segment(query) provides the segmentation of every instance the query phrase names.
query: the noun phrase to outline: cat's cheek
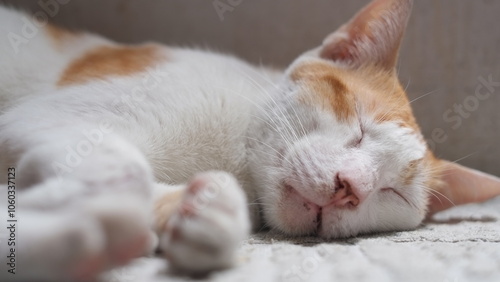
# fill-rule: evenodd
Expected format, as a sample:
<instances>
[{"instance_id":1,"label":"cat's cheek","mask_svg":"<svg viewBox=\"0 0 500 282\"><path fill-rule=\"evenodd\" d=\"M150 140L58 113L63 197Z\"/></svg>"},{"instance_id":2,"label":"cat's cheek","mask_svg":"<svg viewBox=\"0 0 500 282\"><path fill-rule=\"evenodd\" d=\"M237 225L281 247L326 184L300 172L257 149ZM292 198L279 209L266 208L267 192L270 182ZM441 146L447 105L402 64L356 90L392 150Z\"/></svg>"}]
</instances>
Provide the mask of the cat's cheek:
<instances>
[{"instance_id":1,"label":"cat's cheek","mask_svg":"<svg viewBox=\"0 0 500 282\"><path fill-rule=\"evenodd\" d=\"M373 225L371 231L380 232L389 231L410 230L419 226L423 220L423 216L414 205L408 203L408 201L403 199L398 195L392 192L384 192L379 194L376 199L370 207L370 213L375 220L372 224L370 221L370 225Z\"/></svg>"},{"instance_id":2,"label":"cat's cheek","mask_svg":"<svg viewBox=\"0 0 500 282\"><path fill-rule=\"evenodd\" d=\"M284 191L281 196L276 205L276 210L272 215L275 219L277 227L284 232L295 235L311 235L315 233L320 222L318 215L321 211L319 207L316 205L307 201L295 191Z\"/></svg>"}]
</instances>

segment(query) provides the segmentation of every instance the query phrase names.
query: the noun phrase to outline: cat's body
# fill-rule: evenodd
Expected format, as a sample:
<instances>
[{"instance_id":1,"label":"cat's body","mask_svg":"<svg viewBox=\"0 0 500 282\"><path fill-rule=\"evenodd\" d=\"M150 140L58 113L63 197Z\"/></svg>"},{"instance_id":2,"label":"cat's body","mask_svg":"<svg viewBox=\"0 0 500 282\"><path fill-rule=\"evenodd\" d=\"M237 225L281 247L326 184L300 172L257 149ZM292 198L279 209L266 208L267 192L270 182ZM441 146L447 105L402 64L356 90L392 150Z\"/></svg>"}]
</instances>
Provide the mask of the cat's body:
<instances>
[{"instance_id":1,"label":"cat's body","mask_svg":"<svg viewBox=\"0 0 500 282\"><path fill-rule=\"evenodd\" d=\"M4 172L20 159L18 152L24 152L45 142L53 144L62 142L54 147L69 146L57 161L44 164L51 170L56 166L58 171L55 176L59 180L72 176L73 171L85 166L93 152L110 138L120 139L132 149L140 151L139 161L147 161L142 169L160 184L146 183L139 193L158 195L179 190L179 184L186 183L198 173L215 170L224 171L238 178L240 183L250 184L247 166L247 132L257 108L261 107L269 92L261 87L270 87L274 74L270 71L252 66L229 56L207 52L168 47L152 44L137 46L124 46L102 39L97 36L84 34L79 35L60 30L62 38L54 38L55 27L48 26L39 30L41 35L34 38L32 42L21 48L19 57L26 53L31 57L26 62L16 64L17 56L7 56L12 61L2 60L2 69L9 73L0 79L0 84L6 86L1 93L3 110L17 108L2 117L2 144L8 143L8 151L3 150L1 167ZM103 67L99 78L85 76L85 67L66 77L64 82L61 78L71 62L83 56L100 56L101 49L104 54L98 63ZM33 196L34 205L46 207L54 205L48 198ZM121 62L114 70L128 67L126 76L107 72L116 60ZM19 180L23 170L22 166L16 166L18 178L16 186L19 190L34 183L24 183ZM19 20L26 15L18 12L2 9L0 11L15 20ZM90 178L108 177L108 171L98 166ZM73 188L63 184L50 193L50 198ZM13 52L11 45L5 40L2 52ZM125 52L119 58L105 55L115 52ZM143 62L127 56L138 56L150 60ZM146 211L151 210L153 205L149 203L141 207ZM24 138L26 131L34 133L32 138ZM38 77L25 84L26 76ZM109 141L109 147L114 147L118 141ZM22 197L18 207L24 207ZM77 147L84 143L91 147ZM46 154L53 154L50 147ZM241 232L246 233L248 228L243 228ZM71 210L71 204L64 203ZM244 218L243 226L248 224Z\"/></svg>"},{"instance_id":2,"label":"cat's body","mask_svg":"<svg viewBox=\"0 0 500 282\"><path fill-rule=\"evenodd\" d=\"M156 180L166 183L184 183L197 172L217 169L229 172L245 180L247 131L255 108L261 107L269 92L259 87L270 87L271 76L259 69L227 56L201 51L171 48L157 45L152 51L149 47L109 45L110 50L128 49L132 52L144 52L146 56L153 56L151 64L144 66L144 71L132 70L130 75L125 76L113 75L103 75L104 80L97 79L84 83L69 83L63 86L58 86L60 77L65 68L41 68L49 63L22 66L36 73L43 73L51 77L45 81L31 83L29 87L36 87L37 91L27 88L26 84L4 76L0 81L3 84L13 84L10 93L25 93L24 95L14 95L3 105L16 104L21 100L33 100L31 107L26 105L21 108L29 112L34 122L41 116L53 115L44 126L51 127L53 123L64 126L60 118L78 116L85 123L99 131L104 135L109 134L108 130L103 131L98 128L103 124L109 124L113 133L121 136L139 148L151 164ZM97 44L83 51L82 55L96 48L101 48L103 44ZM46 108L40 104L53 105L55 101L55 108ZM68 120L67 125L74 126L75 120ZM82 88L89 93L81 96ZM33 122L33 127L40 127L39 123ZM19 146L33 146L33 144L19 144ZM36 52L36 50L26 50L22 52ZM7 71L7 63L1 67ZM200 136L205 136L202 140L198 140ZM2 94L5 98L9 93ZM36 55L42 57L44 53ZM201 61L205 63L195 64Z\"/></svg>"},{"instance_id":3,"label":"cat's body","mask_svg":"<svg viewBox=\"0 0 500 282\"><path fill-rule=\"evenodd\" d=\"M248 234L251 220L253 228L265 226L293 235L316 234L326 238L350 236L367 232L411 229L419 225L426 213L430 189L445 195L429 207L436 211L450 205L442 200L449 198L457 203L483 200L498 194L498 179L434 159L418 129L407 100L394 72L398 46L410 11L411 0L376 0L350 23L328 38L321 47L301 56L284 72L255 67L229 56L157 45L123 46L90 34L72 33L47 25L39 28L38 35L15 47L10 40L0 41L0 142L2 183L8 183L7 170L15 167L19 218L30 224L18 233L19 264L29 265L10 276L4 271L0 275L9 279L86 279L145 252L150 242L149 227L160 237L159 245L175 268L190 272L202 272L230 265L237 243ZM8 34L23 29L22 13L0 8L1 30ZM479 191L469 195L457 187L459 198L448 188L458 180L450 180L440 174L443 169L475 182ZM68 247L71 241L79 248Z\"/></svg>"}]
</instances>

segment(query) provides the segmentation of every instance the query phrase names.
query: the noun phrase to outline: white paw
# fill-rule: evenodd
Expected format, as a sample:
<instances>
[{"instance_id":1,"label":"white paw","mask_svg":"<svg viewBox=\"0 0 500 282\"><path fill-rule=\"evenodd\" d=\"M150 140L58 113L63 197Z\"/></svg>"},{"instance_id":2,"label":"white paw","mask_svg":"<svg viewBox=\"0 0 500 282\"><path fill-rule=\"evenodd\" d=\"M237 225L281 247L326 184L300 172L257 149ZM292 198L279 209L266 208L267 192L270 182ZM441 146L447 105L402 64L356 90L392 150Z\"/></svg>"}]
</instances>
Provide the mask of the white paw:
<instances>
[{"instance_id":1,"label":"white paw","mask_svg":"<svg viewBox=\"0 0 500 282\"><path fill-rule=\"evenodd\" d=\"M133 259L147 253L151 243L151 235L148 208L147 202L128 196L104 195L72 209L63 209L46 212L42 212L35 210L25 212L22 216L27 228L19 231L20 250L19 256L25 269L21 275L25 275L20 281L36 279L59 281L87 281L96 279L102 272L116 266L124 265ZM74 212L77 207L78 212Z\"/></svg>"},{"instance_id":2,"label":"white paw","mask_svg":"<svg viewBox=\"0 0 500 282\"><path fill-rule=\"evenodd\" d=\"M234 261L235 250L239 245L249 234L250 224L246 202L246 198L243 191L237 182L230 174L223 172L207 172L196 176L187 187L180 205L178 209L167 223L164 233L160 235L160 248L165 254L171 265L172 270L193 274L202 273L231 266Z\"/></svg>"}]
</instances>

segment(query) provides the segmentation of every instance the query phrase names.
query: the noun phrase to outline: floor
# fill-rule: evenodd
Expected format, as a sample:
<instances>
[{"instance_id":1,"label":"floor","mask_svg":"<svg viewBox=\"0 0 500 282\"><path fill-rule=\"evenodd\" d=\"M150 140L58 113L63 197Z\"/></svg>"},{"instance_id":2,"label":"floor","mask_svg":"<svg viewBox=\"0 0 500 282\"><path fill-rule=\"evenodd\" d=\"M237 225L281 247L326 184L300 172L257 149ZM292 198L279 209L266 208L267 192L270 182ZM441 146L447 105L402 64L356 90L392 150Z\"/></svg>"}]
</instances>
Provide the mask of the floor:
<instances>
[{"instance_id":1,"label":"floor","mask_svg":"<svg viewBox=\"0 0 500 282\"><path fill-rule=\"evenodd\" d=\"M234 268L214 273L207 277L197 279L177 276L168 273L168 264L159 258L141 258L125 268L113 270L102 279L107 282L200 281L227 282L242 281L316 281L428 281L451 282L474 281L500 281L500 197L482 204L473 204L452 209L435 216L434 220L413 231L379 234L326 242L314 237L298 238L284 237L278 234L261 233L252 235L247 241L243 242L238 254L238 262Z\"/></svg>"}]
</instances>

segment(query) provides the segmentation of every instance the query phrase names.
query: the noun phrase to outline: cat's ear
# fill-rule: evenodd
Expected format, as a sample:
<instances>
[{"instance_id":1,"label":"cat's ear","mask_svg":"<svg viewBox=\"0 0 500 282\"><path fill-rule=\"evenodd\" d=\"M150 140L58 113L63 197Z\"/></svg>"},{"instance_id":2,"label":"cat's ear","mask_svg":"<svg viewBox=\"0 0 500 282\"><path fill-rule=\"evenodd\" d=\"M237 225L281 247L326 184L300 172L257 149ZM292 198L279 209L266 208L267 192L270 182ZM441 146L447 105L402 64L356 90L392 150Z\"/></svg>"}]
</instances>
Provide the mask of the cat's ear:
<instances>
[{"instance_id":1,"label":"cat's ear","mask_svg":"<svg viewBox=\"0 0 500 282\"><path fill-rule=\"evenodd\" d=\"M430 197L429 210L430 215L436 212L458 205L485 201L494 197L500 195L500 178L472 169L448 161L440 160L438 164L441 170L440 183L437 187L433 187L434 191Z\"/></svg>"},{"instance_id":2,"label":"cat's ear","mask_svg":"<svg viewBox=\"0 0 500 282\"><path fill-rule=\"evenodd\" d=\"M325 39L321 48L320 55L322 58L335 61L351 67L357 67L367 64L374 64L388 70L394 69L397 61L399 48L411 11L413 0L374 0L356 14L350 21L331 34Z\"/></svg>"}]
</instances>

